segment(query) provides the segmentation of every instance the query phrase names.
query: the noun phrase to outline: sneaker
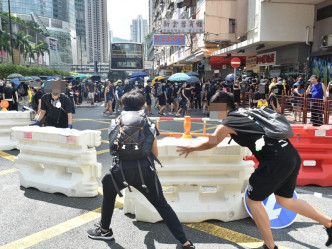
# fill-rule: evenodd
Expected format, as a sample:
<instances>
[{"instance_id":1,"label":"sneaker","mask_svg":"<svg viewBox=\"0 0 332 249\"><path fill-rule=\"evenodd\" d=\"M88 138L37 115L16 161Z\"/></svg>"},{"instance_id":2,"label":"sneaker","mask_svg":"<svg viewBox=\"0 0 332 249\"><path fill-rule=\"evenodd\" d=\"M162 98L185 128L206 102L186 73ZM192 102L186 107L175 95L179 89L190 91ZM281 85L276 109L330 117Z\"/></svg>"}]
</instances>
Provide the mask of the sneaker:
<instances>
[{"instance_id":1,"label":"sneaker","mask_svg":"<svg viewBox=\"0 0 332 249\"><path fill-rule=\"evenodd\" d=\"M104 112L103 111L102 116L106 116L106 113Z\"/></svg>"},{"instance_id":2,"label":"sneaker","mask_svg":"<svg viewBox=\"0 0 332 249\"><path fill-rule=\"evenodd\" d=\"M152 113L147 114L150 116L154 116L154 114Z\"/></svg>"},{"instance_id":3,"label":"sneaker","mask_svg":"<svg viewBox=\"0 0 332 249\"><path fill-rule=\"evenodd\" d=\"M115 115L111 115L108 117L112 118L115 118Z\"/></svg>"},{"instance_id":4,"label":"sneaker","mask_svg":"<svg viewBox=\"0 0 332 249\"><path fill-rule=\"evenodd\" d=\"M182 246L182 248L187 249L195 249L195 247L191 241L190 242L189 240L190 244L186 246Z\"/></svg>"},{"instance_id":5,"label":"sneaker","mask_svg":"<svg viewBox=\"0 0 332 249\"><path fill-rule=\"evenodd\" d=\"M88 237L92 239L101 240L110 240L114 239L114 237L113 233L111 229L107 232L105 233L101 231L101 229L100 225L96 226L95 224L96 228L88 230L87 233L88 233Z\"/></svg>"},{"instance_id":6,"label":"sneaker","mask_svg":"<svg viewBox=\"0 0 332 249\"><path fill-rule=\"evenodd\" d=\"M159 117L160 116L163 116L165 114L161 113L158 112Z\"/></svg>"},{"instance_id":7,"label":"sneaker","mask_svg":"<svg viewBox=\"0 0 332 249\"><path fill-rule=\"evenodd\" d=\"M326 228L326 231L328 235L328 239L325 245L328 247L331 247L332 245L332 227L328 228Z\"/></svg>"},{"instance_id":8,"label":"sneaker","mask_svg":"<svg viewBox=\"0 0 332 249\"><path fill-rule=\"evenodd\" d=\"M265 243L261 248L264 249L269 249L266 245ZM274 249L278 249L279 248L275 245Z\"/></svg>"}]
</instances>

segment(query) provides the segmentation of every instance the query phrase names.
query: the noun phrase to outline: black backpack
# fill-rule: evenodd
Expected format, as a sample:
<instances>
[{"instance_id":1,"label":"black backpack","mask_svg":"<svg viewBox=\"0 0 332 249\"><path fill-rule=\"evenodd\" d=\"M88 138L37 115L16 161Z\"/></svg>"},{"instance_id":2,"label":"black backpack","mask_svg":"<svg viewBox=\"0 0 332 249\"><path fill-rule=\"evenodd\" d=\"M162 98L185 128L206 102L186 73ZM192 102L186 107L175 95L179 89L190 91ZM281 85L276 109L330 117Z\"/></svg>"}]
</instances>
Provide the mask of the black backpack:
<instances>
[{"instance_id":1,"label":"black backpack","mask_svg":"<svg viewBox=\"0 0 332 249\"><path fill-rule=\"evenodd\" d=\"M123 180L123 184L131 190L130 185L126 182L125 173L124 175L122 160L137 161L139 174L142 183L142 187L148 192L150 191L145 184L143 174L141 169L140 160L146 158L150 163L151 170L155 171L154 166L150 158L151 158L161 164L157 157L152 152L152 148L155 137L156 129L155 124L150 121L145 114L144 111L123 111L117 120L117 124L111 126L111 130L109 136L110 150L110 154L114 156L113 164L119 164ZM120 197L122 197L122 195L114 179L113 179L113 183L116 190ZM157 181L157 174L155 174L155 181ZM159 195L158 189L156 185L157 194ZM112 171L110 176L113 178Z\"/></svg>"},{"instance_id":2,"label":"black backpack","mask_svg":"<svg viewBox=\"0 0 332 249\"><path fill-rule=\"evenodd\" d=\"M112 127L109 135L110 149L110 154L113 156L117 156L121 160L139 160L146 157L150 156L155 136L155 124L150 121L145 114L144 111L123 111L117 120L117 124L113 127Z\"/></svg>"},{"instance_id":3,"label":"black backpack","mask_svg":"<svg viewBox=\"0 0 332 249\"><path fill-rule=\"evenodd\" d=\"M278 113L267 107L263 107L265 108L251 109L247 110L241 109L228 115L235 115L238 113L243 115L248 116L253 119L256 123L262 127L266 136L273 139L279 140L288 139L293 136L293 132L292 128L290 124L284 115Z\"/></svg>"}]
</instances>

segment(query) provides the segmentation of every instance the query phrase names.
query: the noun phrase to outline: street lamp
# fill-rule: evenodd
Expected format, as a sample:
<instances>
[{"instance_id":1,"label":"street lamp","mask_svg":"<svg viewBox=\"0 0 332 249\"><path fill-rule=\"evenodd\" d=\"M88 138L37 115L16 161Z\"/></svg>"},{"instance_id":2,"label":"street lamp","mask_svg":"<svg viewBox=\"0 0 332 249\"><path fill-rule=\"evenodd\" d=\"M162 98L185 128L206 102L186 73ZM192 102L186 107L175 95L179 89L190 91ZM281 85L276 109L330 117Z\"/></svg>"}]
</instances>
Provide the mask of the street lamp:
<instances>
[{"instance_id":1,"label":"street lamp","mask_svg":"<svg viewBox=\"0 0 332 249\"><path fill-rule=\"evenodd\" d=\"M12 64L14 64L14 60L13 47L12 31L12 26L11 15L10 4L10 0L8 0L8 7L9 17L10 33L10 38L11 48Z\"/></svg>"}]
</instances>

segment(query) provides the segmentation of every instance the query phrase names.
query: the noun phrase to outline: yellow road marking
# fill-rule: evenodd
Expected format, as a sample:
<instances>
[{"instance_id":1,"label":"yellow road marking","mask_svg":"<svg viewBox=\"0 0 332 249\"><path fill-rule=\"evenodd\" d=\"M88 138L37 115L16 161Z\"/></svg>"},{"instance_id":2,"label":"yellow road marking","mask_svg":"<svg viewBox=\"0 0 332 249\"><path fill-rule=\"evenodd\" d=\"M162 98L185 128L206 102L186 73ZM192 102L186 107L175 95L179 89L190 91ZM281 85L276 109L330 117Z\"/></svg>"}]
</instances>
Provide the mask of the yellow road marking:
<instances>
[{"instance_id":1,"label":"yellow road marking","mask_svg":"<svg viewBox=\"0 0 332 249\"><path fill-rule=\"evenodd\" d=\"M98 156L100 154L106 153L109 153L109 149L104 150L98 151L97 152Z\"/></svg>"},{"instance_id":2,"label":"yellow road marking","mask_svg":"<svg viewBox=\"0 0 332 249\"><path fill-rule=\"evenodd\" d=\"M240 246L250 248L258 248L262 246L263 245L263 241L259 239L238 232L225 228L212 224L204 222L200 223L195 223L185 224L186 226L206 233L226 240L237 244ZM285 247L280 247L279 245L279 248L288 249Z\"/></svg>"},{"instance_id":3,"label":"yellow road marking","mask_svg":"<svg viewBox=\"0 0 332 249\"><path fill-rule=\"evenodd\" d=\"M15 156L13 155L11 155L2 151L0 151L0 157L2 157L8 160L13 161L14 161Z\"/></svg>"},{"instance_id":4,"label":"yellow road marking","mask_svg":"<svg viewBox=\"0 0 332 249\"><path fill-rule=\"evenodd\" d=\"M13 169L12 169L0 171L0 175L3 175L17 172L20 170L15 168Z\"/></svg>"},{"instance_id":5,"label":"yellow road marking","mask_svg":"<svg viewBox=\"0 0 332 249\"><path fill-rule=\"evenodd\" d=\"M201 129L191 131L191 133L197 133L202 132L205 130L203 128ZM217 128L219 126L215 126L211 127L205 129L207 130L213 130Z\"/></svg>"},{"instance_id":6,"label":"yellow road marking","mask_svg":"<svg viewBox=\"0 0 332 249\"><path fill-rule=\"evenodd\" d=\"M107 140L101 140L102 143L106 143L109 144L109 141Z\"/></svg>"},{"instance_id":7,"label":"yellow road marking","mask_svg":"<svg viewBox=\"0 0 332 249\"><path fill-rule=\"evenodd\" d=\"M107 129L109 128L104 128L100 129L96 129L99 131L109 130Z\"/></svg>"}]
</instances>

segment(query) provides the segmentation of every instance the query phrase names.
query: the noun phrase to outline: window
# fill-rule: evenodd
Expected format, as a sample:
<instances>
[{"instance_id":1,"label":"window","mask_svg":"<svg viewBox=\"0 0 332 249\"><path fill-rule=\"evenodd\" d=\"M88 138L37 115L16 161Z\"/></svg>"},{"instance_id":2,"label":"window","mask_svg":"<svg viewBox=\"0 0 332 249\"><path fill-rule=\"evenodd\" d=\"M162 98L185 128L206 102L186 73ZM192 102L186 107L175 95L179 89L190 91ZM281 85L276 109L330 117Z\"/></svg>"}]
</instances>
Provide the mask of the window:
<instances>
[{"instance_id":1,"label":"window","mask_svg":"<svg viewBox=\"0 0 332 249\"><path fill-rule=\"evenodd\" d=\"M235 19L229 19L229 33L235 33L235 29L236 21Z\"/></svg>"}]
</instances>

